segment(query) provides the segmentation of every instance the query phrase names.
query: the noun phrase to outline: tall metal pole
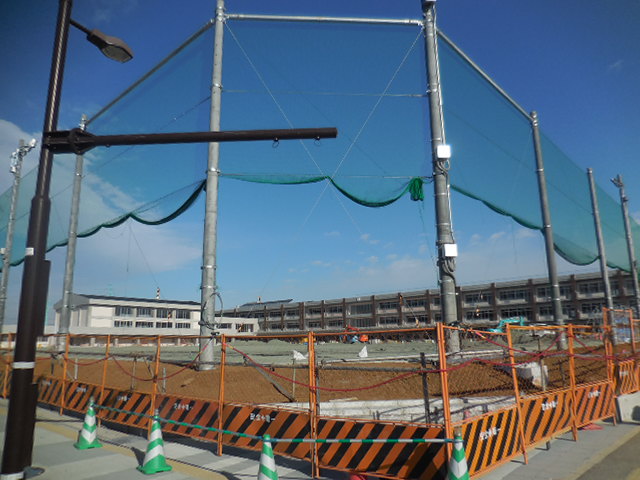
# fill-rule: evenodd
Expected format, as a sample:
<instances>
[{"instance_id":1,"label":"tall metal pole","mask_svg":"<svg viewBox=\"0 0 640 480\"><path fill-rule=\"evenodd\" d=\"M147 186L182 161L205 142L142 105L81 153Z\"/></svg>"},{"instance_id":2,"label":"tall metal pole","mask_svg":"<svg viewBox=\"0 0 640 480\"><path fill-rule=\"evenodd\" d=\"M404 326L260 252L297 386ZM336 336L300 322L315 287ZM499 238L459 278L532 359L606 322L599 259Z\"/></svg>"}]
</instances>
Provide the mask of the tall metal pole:
<instances>
[{"instance_id":1,"label":"tall metal pole","mask_svg":"<svg viewBox=\"0 0 640 480\"><path fill-rule=\"evenodd\" d=\"M24 140L20 140L18 149L11 155L12 162L10 170L14 177L11 200L10 209L7 226L7 232L5 246L2 252L3 261L2 268L2 276L0 282L0 334L4 325L8 284L14 233L17 207L21 177L21 171L24 156L35 147L35 141L32 141L29 145L25 145Z\"/></svg>"},{"instance_id":2,"label":"tall metal pole","mask_svg":"<svg viewBox=\"0 0 640 480\"><path fill-rule=\"evenodd\" d=\"M33 383L37 336L43 334L50 264L45 258L51 203L49 196L53 159L53 153L45 148L41 148L35 193L31 206L18 317L18 323L12 373L11 394L9 400L0 480L24 478L24 470L29 466L33 442L37 389L37 385ZM44 123L43 132L56 131L72 3L72 0L60 0Z\"/></svg>"},{"instance_id":3,"label":"tall metal pole","mask_svg":"<svg viewBox=\"0 0 640 480\"><path fill-rule=\"evenodd\" d=\"M629 219L628 208L628 199L625 193L623 180L621 175L619 175L611 181L619 188L619 190L622 212L624 222L627 244L628 254L629 258L630 272L633 284L635 301L635 310L636 318L640 318L640 289L638 281L638 276L637 263L635 255L634 242Z\"/></svg>"},{"instance_id":4,"label":"tall metal pole","mask_svg":"<svg viewBox=\"0 0 640 480\"><path fill-rule=\"evenodd\" d=\"M551 287L552 307L555 325L563 326L564 324L555 256L552 225L547 190L539 128L537 112L533 111L530 116L533 134L534 147L536 160L536 168L539 192L543 226L543 231L547 261L549 280ZM566 336L562 335L558 347L565 350L567 346L566 340Z\"/></svg>"},{"instance_id":5,"label":"tall metal pole","mask_svg":"<svg viewBox=\"0 0 640 480\"><path fill-rule=\"evenodd\" d=\"M207 337L211 335L215 320L215 302L217 293L216 276L216 259L219 171L219 143L209 143L206 188L202 273L201 296L201 305L200 348L201 352L199 370L213 370L213 343ZM217 0L216 7L216 17L214 41L214 51L211 96L210 125L210 131L219 131L221 114L222 72L222 63L224 28L224 0Z\"/></svg>"},{"instance_id":6,"label":"tall metal pole","mask_svg":"<svg viewBox=\"0 0 640 480\"><path fill-rule=\"evenodd\" d=\"M450 157L450 148L446 143L444 127L437 44L435 20L435 1L423 0L422 4L424 20L426 59L430 115L433 176L437 238L438 260L441 298L442 318L445 325L451 325L458 321L455 275L457 247L454 240L452 228L448 169ZM447 339L447 351L452 352L459 351L460 347L458 335L449 335Z\"/></svg>"},{"instance_id":7,"label":"tall metal pole","mask_svg":"<svg viewBox=\"0 0 640 480\"><path fill-rule=\"evenodd\" d=\"M70 214L66 260L63 284L62 304L57 332L60 336L58 338L58 348L61 350L65 348L65 341L70 330L71 304L71 297L73 290L73 284L76 254L78 217L83 173L83 155L76 155L76 160ZM87 118L84 114L81 121L80 128L84 130Z\"/></svg>"},{"instance_id":8,"label":"tall metal pole","mask_svg":"<svg viewBox=\"0 0 640 480\"><path fill-rule=\"evenodd\" d=\"M607 309L613 309L613 304L607 264L606 249L603 237L596 188L593 176L593 172L591 168L587 168L587 174L589 183L594 220L600 264L601 275L603 280L606 302Z\"/></svg>"}]
</instances>

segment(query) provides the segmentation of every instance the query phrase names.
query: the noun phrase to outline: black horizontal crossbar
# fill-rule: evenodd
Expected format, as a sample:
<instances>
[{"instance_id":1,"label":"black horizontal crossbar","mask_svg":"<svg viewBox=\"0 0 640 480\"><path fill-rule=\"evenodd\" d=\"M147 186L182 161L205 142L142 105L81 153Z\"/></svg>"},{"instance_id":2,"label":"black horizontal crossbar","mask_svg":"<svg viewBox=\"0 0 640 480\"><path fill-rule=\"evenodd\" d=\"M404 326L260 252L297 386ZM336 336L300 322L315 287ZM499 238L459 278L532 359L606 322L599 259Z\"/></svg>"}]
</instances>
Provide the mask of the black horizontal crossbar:
<instances>
[{"instance_id":1,"label":"black horizontal crossbar","mask_svg":"<svg viewBox=\"0 0 640 480\"><path fill-rule=\"evenodd\" d=\"M79 128L63 131L45 132L43 146L56 154L69 153L82 154L97 146L148 145L194 143L254 141L269 140L273 141L299 139L310 139L335 138L338 132L335 127L319 128L223 131L213 132L188 132L144 134L104 135L95 135Z\"/></svg>"}]
</instances>

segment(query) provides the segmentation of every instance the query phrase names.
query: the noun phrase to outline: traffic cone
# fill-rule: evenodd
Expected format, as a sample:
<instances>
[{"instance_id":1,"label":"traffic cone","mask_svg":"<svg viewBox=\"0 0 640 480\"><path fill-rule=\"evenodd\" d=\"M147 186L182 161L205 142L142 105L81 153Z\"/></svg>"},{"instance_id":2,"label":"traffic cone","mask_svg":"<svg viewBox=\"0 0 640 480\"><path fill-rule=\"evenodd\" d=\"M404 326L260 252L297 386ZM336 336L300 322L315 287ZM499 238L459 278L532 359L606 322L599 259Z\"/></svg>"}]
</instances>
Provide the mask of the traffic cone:
<instances>
[{"instance_id":1,"label":"traffic cone","mask_svg":"<svg viewBox=\"0 0 640 480\"><path fill-rule=\"evenodd\" d=\"M271 438L267 433L263 437L263 446L260 461L258 480L278 480L278 478L273 451L270 440Z\"/></svg>"},{"instance_id":2,"label":"traffic cone","mask_svg":"<svg viewBox=\"0 0 640 480\"><path fill-rule=\"evenodd\" d=\"M460 430L457 430L454 434L453 451L449 463L449 480L469 480L470 478L466 460L463 441Z\"/></svg>"},{"instance_id":3,"label":"traffic cone","mask_svg":"<svg viewBox=\"0 0 640 480\"><path fill-rule=\"evenodd\" d=\"M82 428L78 435L78 439L74 446L77 449L81 450L102 447L101 443L97 440L97 434L96 415L93 407L94 403L93 397L91 397L89 403Z\"/></svg>"},{"instance_id":4,"label":"traffic cone","mask_svg":"<svg viewBox=\"0 0 640 480\"><path fill-rule=\"evenodd\" d=\"M158 420L158 413L157 410L153 420L151 431L149 435L149 440L145 456L143 461L143 465L136 468L144 474L153 474L172 470L172 467L166 463L166 460L164 455L163 442L160 423Z\"/></svg>"}]
</instances>

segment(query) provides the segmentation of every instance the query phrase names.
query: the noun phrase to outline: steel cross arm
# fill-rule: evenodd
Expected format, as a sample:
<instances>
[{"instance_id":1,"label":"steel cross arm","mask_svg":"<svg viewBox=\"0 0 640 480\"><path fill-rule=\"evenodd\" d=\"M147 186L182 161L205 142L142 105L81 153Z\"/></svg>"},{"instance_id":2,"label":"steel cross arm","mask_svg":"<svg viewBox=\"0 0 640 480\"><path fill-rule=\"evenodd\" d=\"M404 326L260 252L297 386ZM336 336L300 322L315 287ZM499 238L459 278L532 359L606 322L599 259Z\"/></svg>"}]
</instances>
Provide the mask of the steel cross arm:
<instances>
[{"instance_id":1,"label":"steel cross arm","mask_svg":"<svg viewBox=\"0 0 640 480\"><path fill-rule=\"evenodd\" d=\"M188 132L145 134L104 135L95 135L79 128L63 131L45 132L43 146L52 152L58 154L69 153L82 154L98 146L175 144L192 143L225 142L244 141L308 139L336 138L338 133L335 127L313 128L256 130Z\"/></svg>"}]
</instances>

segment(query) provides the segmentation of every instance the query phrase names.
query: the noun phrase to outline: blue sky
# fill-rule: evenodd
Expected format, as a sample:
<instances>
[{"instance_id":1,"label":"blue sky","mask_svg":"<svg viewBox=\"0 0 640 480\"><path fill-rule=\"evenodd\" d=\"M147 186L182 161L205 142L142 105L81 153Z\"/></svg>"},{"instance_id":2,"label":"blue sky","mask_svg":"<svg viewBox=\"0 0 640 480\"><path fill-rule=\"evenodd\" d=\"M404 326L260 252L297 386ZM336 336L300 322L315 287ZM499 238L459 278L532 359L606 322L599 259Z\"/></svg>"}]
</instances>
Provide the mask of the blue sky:
<instances>
[{"instance_id":1,"label":"blue sky","mask_svg":"<svg viewBox=\"0 0 640 480\"><path fill-rule=\"evenodd\" d=\"M545 133L582 168L593 167L597 183L617 199L617 191L608 180L619 173L624 176L632 213L640 212L640 170L635 166L640 148L637 81L640 76L640 31L640 0L611 1L606 8L592 0L538 1L439 1L438 26L527 110L537 110ZM424 205L405 199L379 210L357 206L323 184L296 186L272 186L225 180L221 182L218 256L218 283L226 308L259 298L311 300L436 287L433 208L428 187ZM134 60L121 66L106 59L76 31L71 31L60 126L72 126L82 113L92 114L149 69L214 15L215 1L162 1L162 9L152 0L125 1L87 0L75 4L72 17L80 23L126 39L136 53ZM130 223L79 241L75 292L152 297L158 285L165 299L199 300L203 205L201 200L178 220L157 228ZM0 191L10 187L9 156L22 138L38 137L42 125L57 2L18 1L0 4L0 44L13 46L1 50L0 91ZM546 275L542 237L456 193L452 200L455 235L459 244L458 279L463 284ZM228 12L412 18L421 18L419 0L391 2L339 1L312 2L228 0ZM53 262L49 303L59 300L65 253L60 247L48 255ZM12 268L7 321L15 317L22 268ZM559 263L560 273L582 270L564 262ZM38 156L34 151L27 159L25 171L34 166ZM596 264L585 269L595 272Z\"/></svg>"}]
</instances>

